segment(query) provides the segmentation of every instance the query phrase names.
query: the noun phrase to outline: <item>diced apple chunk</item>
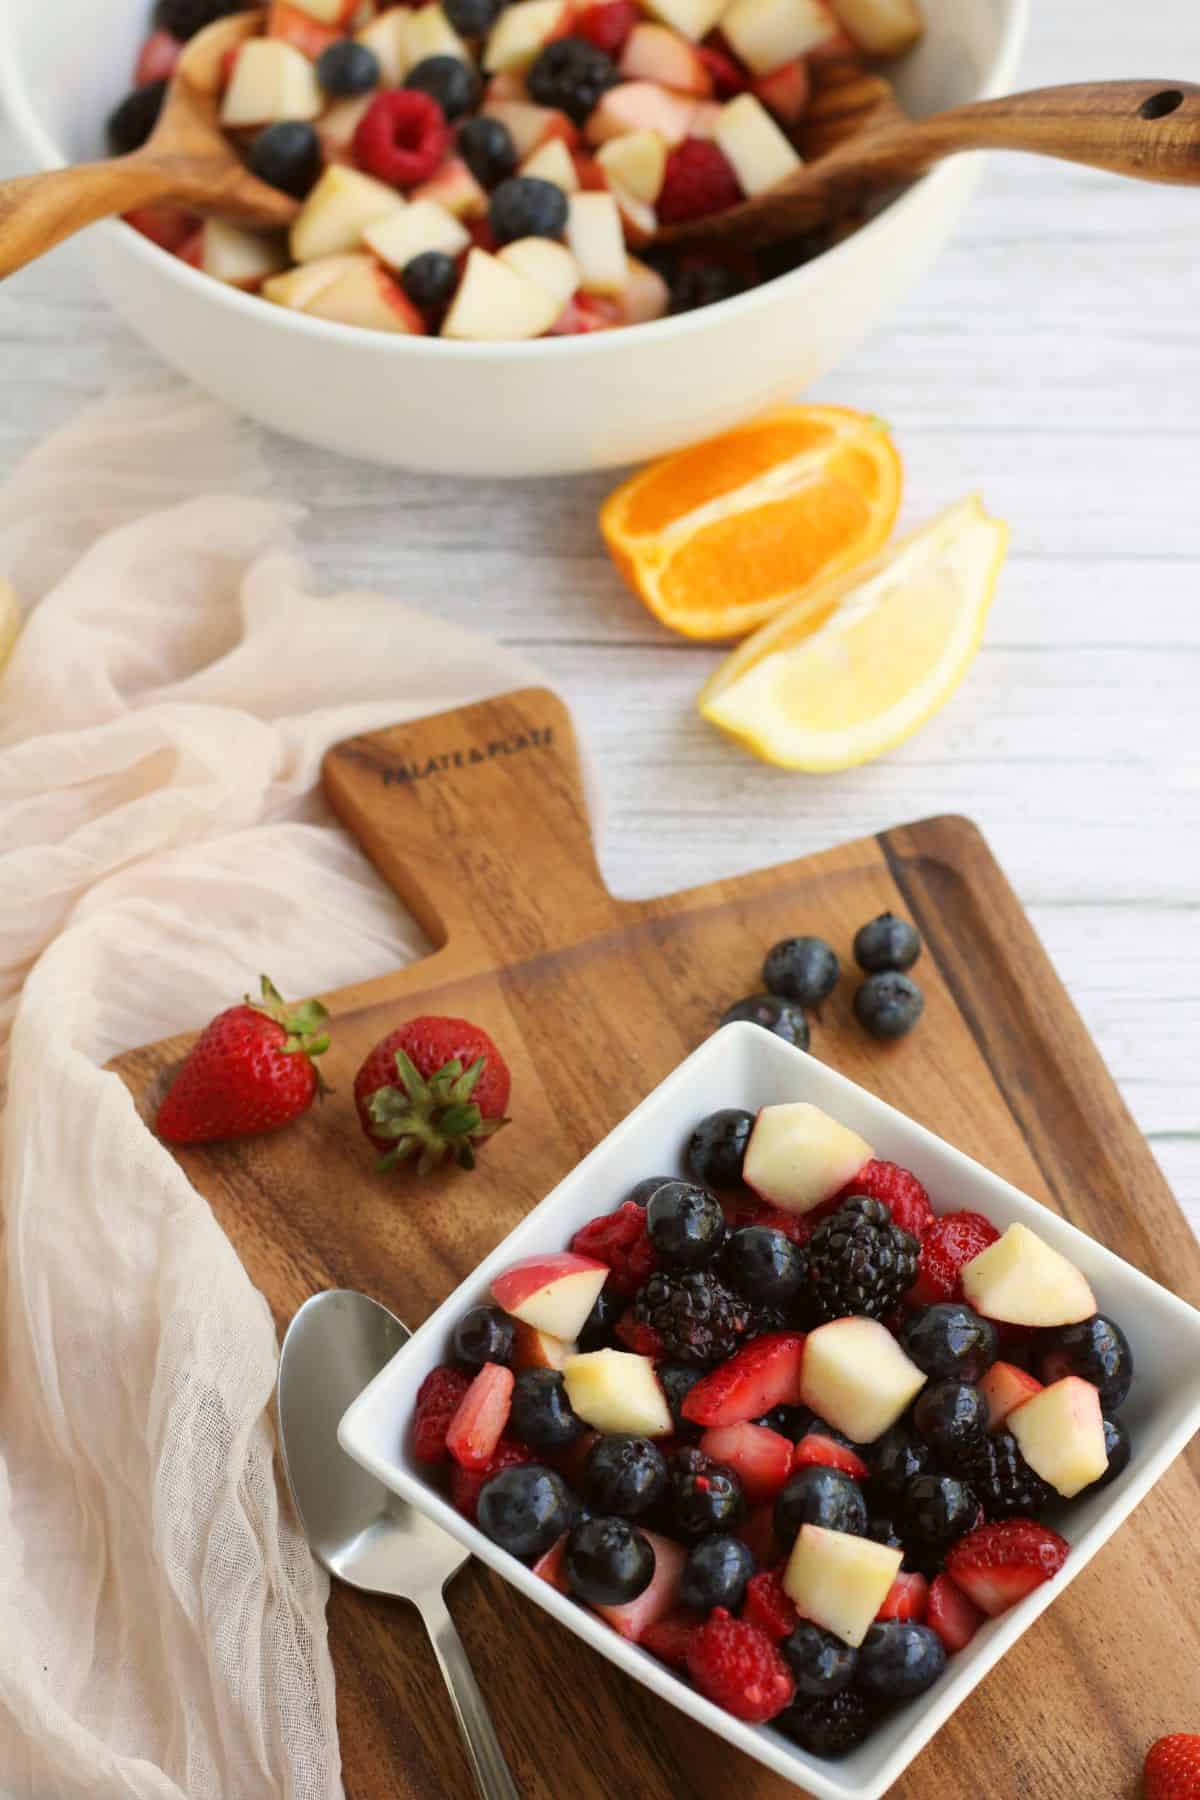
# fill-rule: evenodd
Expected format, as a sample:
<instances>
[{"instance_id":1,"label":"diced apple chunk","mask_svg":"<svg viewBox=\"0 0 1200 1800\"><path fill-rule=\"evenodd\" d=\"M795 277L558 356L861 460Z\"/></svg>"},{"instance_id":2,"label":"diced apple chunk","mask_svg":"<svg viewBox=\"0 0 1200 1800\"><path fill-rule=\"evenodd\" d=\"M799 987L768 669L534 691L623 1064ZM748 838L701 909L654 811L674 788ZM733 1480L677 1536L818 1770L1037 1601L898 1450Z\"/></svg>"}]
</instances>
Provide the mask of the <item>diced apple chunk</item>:
<instances>
[{"instance_id":1,"label":"diced apple chunk","mask_svg":"<svg viewBox=\"0 0 1200 1800\"><path fill-rule=\"evenodd\" d=\"M401 86L408 68L406 27L410 14L406 6L394 6L383 12L357 33L357 41L371 49L379 59L382 85L387 88Z\"/></svg>"},{"instance_id":2,"label":"diced apple chunk","mask_svg":"<svg viewBox=\"0 0 1200 1800\"><path fill-rule=\"evenodd\" d=\"M678 145L689 135L697 104L694 99L674 94L652 81L622 82L606 91L587 120L585 134L589 143L600 145L631 132L644 130L657 132L669 146Z\"/></svg>"},{"instance_id":3,"label":"diced apple chunk","mask_svg":"<svg viewBox=\"0 0 1200 1800\"><path fill-rule=\"evenodd\" d=\"M471 243L469 232L451 213L433 201L421 200L407 205L403 210L366 229L363 235L368 247L389 267L400 271L416 256L433 250L455 257Z\"/></svg>"},{"instance_id":4,"label":"diced apple chunk","mask_svg":"<svg viewBox=\"0 0 1200 1800\"><path fill-rule=\"evenodd\" d=\"M1011 1412L1042 1391L1042 1383L1026 1371L1006 1361L996 1361L978 1383L989 1409L988 1429L993 1431L998 1430L1005 1422Z\"/></svg>"},{"instance_id":5,"label":"diced apple chunk","mask_svg":"<svg viewBox=\"0 0 1200 1800\"><path fill-rule=\"evenodd\" d=\"M516 1319L568 1342L576 1338L609 1274L608 1267L597 1260L569 1252L543 1252L520 1260L496 1277L490 1290L496 1303ZM473 263L476 270L477 294L468 300L468 311L489 296L491 280L496 279L495 297L502 314L511 282L518 291L529 284L482 251L471 251L463 287L470 281ZM540 312L556 316L555 303L537 288L536 303ZM457 308L464 294L461 287L453 305ZM497 328L505 322L499 317L495 322ZM500 337L512 334L499 330Z\"/></svg>"},{"instance_id":6,"label":"diced apple chunk","mask_svg":"<svg viewBox=\"0 0 1200 1800\"><path fill-rule=\"evenodd\" d=\"M345 267L332 283L322 287L303 308L309 315L337 323L396 334L419 335L424 332L424 324L419 312L388 272L370 255L348 257Z\"/></svg>"},{"instance_id":7,"label":"diced apple chunk","mask_svg":"<svg viewBox=\"0 0 1200 1800\"><path fill-rule=\"evenodd\" d=\"M630 80L644 79L654 81L671 90L704 98L713 92L711 74L693 46L675 31L661 24L641 23L634 27L622 50L618 66L621 76Z\"/></svg>"},{"instance_id":8,"label":"diced apple chunk","mask_svg":"<svg viewBox=\"0 0 1200 1800\"><path fill-rule=\"evenodd\" d=\"M595 1429L606 1433L619 1432L654 1437L670 1435L674 1428L671 1414L650 1358L627 1352L606 1349L570 1358L563 1372L568 1398L576 1414Z\"/></svg>"},{"instance_id":9,"label":"diced apple chunk","mask_svg":"<svg viewBox=\"0 0 1200 1800\"><path fill-rule=\"evenodd\" d=\"M633 1601L611 1606L600 1605L594 1609L618 1634L632 1642L638 1642L651 1627L679 1604L679 1589L688 1553L680 1544L642 1527L643 1533L655 1555L655 1572L649 1585Z\"/></svg>"},{"instance_id":10,"label":"diced apple chunk","mask_svg":"<svg viewBox=\"0 0 1200 1800\"><path fill-rule=\"evenodd\" d=\"M291 229L291 252L296 262L304 262L358 249L366 229L403 210L406 203L394 189L349 167L335 165L326 169L309 195Z\"/></svg>"},{"instance_id":11,"label":"diced apple chunk","mask_svg":"<svg viewBox=\"0 0 1200 1800\"><path fill-rule=\"evenodd\" d=\"M607 295L620 294L627 280L626 253L619 209L613 195L603 192L582 192L570 196L565 240L579 268L581 286L585 292Z\"/></svg>"},{"instance_id":12,"label":"diced apple chunk","mask_svg":"<svg viewBox=\"0 0 1200 1800\"><path fill-rule=\"evenodd\" d=\"M1096 1300L1085 1277L1071 1262L1020 1222L1012 1224L1000 1239L963 1267L961 1278L964 1297L971 1306L986 1317L1007 1323L1037 1327L1050 1327L1081 1322L1097 1312Z\"/></svg>"},{"instance_id":13,"label":"diced apple chunk","mask_svg":"<svg viewBox=\"0 0 1200 1800\"><path fill-rule=\"evenodd\" d=\"M766 1106L759 1112L747 1146L743 1168L744 1181L764 1200L794 1215L810 1212L837 1194L875 1153L864 1140L808 1101Z\"/></svg>"},{"instance_id":14,"label":"diced apple chunk","mask_svg":"<svg viewBox=\"0 0 1200 1800\"><path fill-rule=\"evenodd\" d=\"M553 325L560 309L554 297L538 284L479 248L473 248L469 253L463 278L442 326L442 335L452 339L482 342L522 341L539 337ZM555 1335L576 1335L577 1325L568 1332L560 1327L553 1327Z\"/></svg>"},{"instance_id":15,"label":"diced apple chunk","mask_svg":"<svg viewBox=\"0 0 1200 1800\"><path fill-rule=\"evenodd\" d=\"M802 1525L783 1576L782 1586L802 1617L824 1628L852 1647L861 1646L900 1569L904 1552L867 1538L833 1531L811 1524Z\"/></svg>"},{"instance_id":16,"label":"diced apple chunk","mask_svg":"<svg viewBox=\"0 0 1200 1800\"><path fill-rule=\"evenodd\" d=\"M567 194L579 190L579 179L574 161L564 141L559 138L552 138L541 145L521 164L519 172L522 176L533 177L551 182Z\"/></svg>"},{"instance_id":17,"label":"diced apple chunk","mask_svg":"<svg viewBox=\"0 0 1200 1800\"><path fill-rule=\"evenodd\" d=\"M518 0L502 10L487 39L483 56L483 68L489 73L525 69L533 63L543 47L563 30L570 13L569 0Z\"/></svg>"},{"instance_id":18,"label":"diced apple chunk","mask_svg":"<svg viewBox=\"0 0 1200 1800\"><path fill-rule=\"evenodd\" d=\"M576 1343L562 1340L536 1328L519 1321L516 1325L512 1363L514 1368L549 1368L561 1371L572 1357L578 1353Z\"/></svg>"},{"instance_id":19,"label":"diced apple chunk","mask_svg":"<svg viewBox=\"0 0 1200 1800\"><path fill-rule=\"evenodd\" d=\"M645 10L687 39L697 42L706 37L722 16L727 0L645 0Z\"/></svg>"},{"instance_id":20,"label":"diced apple chunk","mask_svg":"<svg viewBox=\"0 0 1200 1800\"><path fill-rule=\"evenodd\" d=\"M631 132L601 145L597 153L597 159L610 181L638 200L651 205L656 203L663 185L667 154L667 143L657 131L644 130Z\"/></svg>"},{"instance_id":21,"label":"diced apple chunk","mask_svg":"<svg viewBox=\"0 0 1200 1800\"><path fill-rule=\"evenodd\" d=\"M482 110L485 115L503 124L508 131L518 158L527 158L546 143L560 137L568 147L578 142L578 132L566 115L557 109L539 106L527 100L489 100Z\"/></svg>"},{"instance_id":22,"label":"diced apple chunk","mask_svg":"<svg viewBox=\"0 0 1200 1800\"><path fill-rule=\"evenodd\" d=\"M301 264L265 281L262 292L266 299L291 310L306 311L313 300L336 280L355 259L352 255L341 254L328 257Z\"/></svg>"},{"instance_id":23,"label":"diced apple chunk","mask_svg":"<svg viewBox=\"0 0 1200 1800\"><path fill-rule=\"evenodd\" d=\"M753 82L753 94L785 125L793 127L805 116L811 97L811 81L807 59L797 58Z\"/></svg>"},{"instance_id":24,"label":"diced apple chunk","mask_svg":"<svg viewBox=\"0 0 1200 1800\"><path fill-rule=\"evenodd\" d=\"M1108 1464L1103 1418L1098 1388L1079 1377L1067 1377L1047 1387L1008 1415L1007 1423L1028 1465L1064 1498L1072 1498L1104 1474Z\"/></svg>"},{"instance_id":25,"label":"diced apple chunk","mask_svg":"<svg viewBox=\"0 0 1200 1800\"><path fill-rule=\"evenodd\" d=\"M498 260L521 275L536 282L553 296L564 307L579 287L579 269L570 251L562 244L546 238L530 237L509 242L498 253Z\"/></svg>"},{"instance_id":26,"label":"diced apple chunk","mask_svg":"<svg viewBox=\"0 0 1200 1800\"><path fill-rule=\"evenodd\" d=\"M293 6L321 24L332 26L345 25L353 15L359 0L290 0Z\"/></svg>"},{"instance_id":27,"label":"diced apple chunk","mask_svg":"<svg viewBox=\"0 0 1200 1800\"><path fill-rule=\"evenodd\" d=\"M407 72L427 58L437 55L449 55L464 61L470 61L470 54L466 44L454 29L440 5L435 3L426 5L412 12L402 9L404 21L401 31L402 48Z\"/></svg>"},{"instance_id":28,"label":"diced apple chunk","mask_svg":"<svg viewBox=\"0 0 1200 1800\"><path fill-rule=\"evenodd\" d=\"M248 231L221 220L210 217L202 227L201 264L204 272L226 283L248 291L258 289L266 279L279 273L287 266L287 257L280 239Z\"/></svg>"},{"instance_id":29,"label":"diced apple chunk","mask_svg":"<svg viewBox=\"0 0 1200 1800\"><path fill-rule=\"evenodd\" d=\"M627 260L627 282L619 298L623 319L626 324L637 324L651 322L665 316L669 309L670 291L663 277L653 268L630 256Z\"/></svg>"},{"instance_id":30,"label":"diced apple chunk","mask_svg":"<svg viewBox=\"0 0 1200 1800\"><path fill-rule=\"evenodd\" d=\"M744 93L727 103L714 128L713 138L733 167L743 191L748 197L770 190L801 166L802 160L770 114L753 94Z\"/></svg>"},{"instance_id":31,"label":"diced apple chunk","mask_svg":"<svg viewBox=\"0 0 1200 1800\"><path fill-rule=\"evenodd\" d=\"M817 1327L806 1339L800 1374L800 1393L803 1403L856 1443L872 1443L897 1420L924 1385L928 1377L909 1358L882 1322L855 1315Z\"/></svg>"},{"instance_id":32,"label":"diced apple chunk","mask_svg":"<svg viewBox=\"0 0 1200 1800\"><path fill-rule=\"evenodd\" d=\"M264 37L250 39L240 47L221 107L221 124L227 128L256 127L284 120L310 120L318 118L325 102L312 63L298 50L283 41Z\"/></svg>"},{"instance_id":33,"label":"diced apple chunk","mask_svg":"<svg viewBox=\"0 0 1200 1800\"><path fill-rule=\"evenodd\" d=\"M787 63L816 49L837 34L837 24L823 0L733 0L721 16L721 30L736 54L755 75L765 75Z\"/></svg>"},{"instance_id":34,"label":"diced apple chunk","mask_svg":"<svg viewBox=\"0 0 1200 1800\"><path fill-rule=\"evenodd\" d=\"M410 200L414 203L425 200L433 201L457 218L471 220L485 217L488 209L488 197L464 161L457 157L449 158L429 181L412 190Z\"/></svg>"},{"instance_id":35,"label":"diced apple chunk","mask_svg":"<svg viewBox=\"0 0 1200 1800\"><path fill-rule=\"evenodd\" d=\"M375 96L373 92L335 103L318 121L316 126L326 161L352 161L352 147L356 131L366 112L374 102Z\"/></svg>"},{"instance_id":36,"label":"diced apple chunk","mask_svg":"<svg viewBox=\"0 0 1200 1800\"><path fill-rule=\"evenodd\" d=\"M922 14L916 0L832 0L833 10L838 20L860 49L873 55L888 56L900 54L919 40L924 30Z\"/></svg>"}]
</instances>

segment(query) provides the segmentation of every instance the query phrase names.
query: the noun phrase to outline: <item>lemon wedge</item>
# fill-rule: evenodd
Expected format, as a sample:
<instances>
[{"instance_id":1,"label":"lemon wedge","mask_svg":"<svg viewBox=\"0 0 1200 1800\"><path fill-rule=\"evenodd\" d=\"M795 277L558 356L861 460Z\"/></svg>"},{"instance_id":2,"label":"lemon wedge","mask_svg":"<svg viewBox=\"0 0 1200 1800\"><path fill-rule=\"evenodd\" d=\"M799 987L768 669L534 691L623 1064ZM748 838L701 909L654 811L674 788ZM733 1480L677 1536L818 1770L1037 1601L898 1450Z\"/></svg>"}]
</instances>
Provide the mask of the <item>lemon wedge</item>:
<instances>
[{"instance_id":1,"label":"lemon wedge","mask_svg":"<svg viewBox=\"0 0 1200 1800\"><path fill-rule=\"evenodd\" d=\"M0 670L2 670L19 634L22 622L22 614L15 591L9 582L0 577Z\"/></svg>"},{"instance_id":2,"label":"lemon wedge","mask_svg":"<svg viewBox=\"0 0 1200 1800\"><path fill-rule=\"evenodd\" d=\"M765 760L788 769L827 773L864 763L904 741L947 701L965 674L977 651L1008 543L1008 526L988 516L978 495L958 503L865 566L829 580L751 636L719 668L698 697L700 714Z\"/></svg>"}]
</instances>

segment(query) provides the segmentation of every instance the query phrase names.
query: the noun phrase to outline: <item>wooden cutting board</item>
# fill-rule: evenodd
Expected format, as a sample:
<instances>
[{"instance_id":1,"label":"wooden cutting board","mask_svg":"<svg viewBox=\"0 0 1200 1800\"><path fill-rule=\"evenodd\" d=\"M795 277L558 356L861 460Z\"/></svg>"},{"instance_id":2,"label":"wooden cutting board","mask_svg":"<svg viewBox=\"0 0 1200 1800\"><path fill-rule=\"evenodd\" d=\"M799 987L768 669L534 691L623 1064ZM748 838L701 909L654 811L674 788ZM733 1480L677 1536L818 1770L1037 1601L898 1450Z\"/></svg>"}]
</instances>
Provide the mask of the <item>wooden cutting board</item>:
<instances>
[{"instance_id":1,"label":"wooden cutting board","mask_svg":"<svg viewBox=\"0 0 1200 1800\"><path fill-rule=\"evenodd\" d=\"M989 1165L1194 1303L1200 1302L1200 1251L1009 887L976 829L961 817L925 820L806 859L651 902L618 902L605 891L593 856L570 717L551 693L528 691L345 743L330 752L324 778L334 808L437 946L425 962L332 996L334 1047L324 1062L335 1096L279 1136L184 1153L181 1158L283 1325L310 1292L338 1284L368 1290L415 1327L555 1182L711 1030L726 1004L757 987L763 952L782 935L811 931L829 938L848 966L854 929L889 906L914 918L927 945L917 970L928 1004L918 1033L894 1047L876 1045L853 1022L847 976L813 1027L813 1051ZM905 1799L1128 1800L1148 1742L1168 1730L1200 1729L1200 1455L1195 1443L1125 1528L972 1697L893 1791ZM791 1789L625 1677L482 1566L456 1579L451 1604L526 1800L780 1800ZM470 1016L504 1045L512 1067L514 1124L488 1147L474 1176L378 1176L352 1107L352 1075L373 1042L406 1017L425 1010ZM329 1616L349 1800L466 1800L472 1787L423 1629L409 1608L335 1589ZM116 1065L149 1116L188 1038L128 1053ZM622 1197L597 1193L598 1212Z\"/></svg>"}]
</instances>

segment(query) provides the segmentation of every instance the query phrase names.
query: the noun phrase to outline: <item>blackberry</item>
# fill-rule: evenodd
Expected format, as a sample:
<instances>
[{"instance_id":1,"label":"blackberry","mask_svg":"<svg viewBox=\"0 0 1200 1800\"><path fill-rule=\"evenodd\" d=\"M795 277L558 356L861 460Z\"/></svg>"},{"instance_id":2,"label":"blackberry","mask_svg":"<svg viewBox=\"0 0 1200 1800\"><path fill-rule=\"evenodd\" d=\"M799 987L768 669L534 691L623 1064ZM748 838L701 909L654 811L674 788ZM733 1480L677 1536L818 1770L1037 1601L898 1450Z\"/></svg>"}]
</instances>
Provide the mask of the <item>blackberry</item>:
<instances>
[{"instance_id":1,"label":"blackberry","mask_svg":"<svg viewBox=\"0 0 1200 1800\"><path fill-rule=\"evenodd\" d=\"M866 1315L879 1320L894 1309L917 1276L919 1249L917 1240L894 1225L885 1203L856 1195L817 1228L809 1244L810 1285L816 1310L827 1321L850 1315Z\"/></svg>"},{"instance_id":2,"label":"blackberry","mask_svg":"<svg viewBox=\"0 0 1200 1800\"><path fill-rule=\"evenodd\" d=\"M246 0L159 0L154 12L154 24L179 40L185 42L209 25L222 18L246 9Z\"/></svg>"},{"instance_id":3,"label":"blackberry","mask_svg":"<svg viewBox=\"0 0 1200 1800\"><path fill-rule=\"evenodd\" d=\"M1014 1517L1034 1518L1053 1501L1054 1493L1027 1463L1013 1435L1006 1430L985 1437L963 1469L972 1489L978 1498L989 1521L999 1521Z\"/></svg>"},{"instance_id":4,"label":"blackberry","mask_svg":"<svg viewBox=\"0 0 1200 1800\"><path fill-rule=\"evenodd\" d=\"M675 1363L658 1363L655 1373L666 1397L677 1435L685 1440L699 1438L700 1429L684 1417L681 1409L684 1400L691 1389L702 1376L703 1372L698 1366Z\"/></svg>"},{"instance_id":5,"label":"blackberry","mask_svg":"<svg viewBox=\"0 0 1200 1800\"><path fill-rule=\"evenodd\" d=\"M694 1364L707 1364L725 1360L736 1348L749 1324L749 1307L711 1272L701 1270L681 1274L661 1271L653 1275L636 1297L633 1309L634 1323L648 1325L657 1333L670 1360Z\"/></svg>"},{"instance_id":6,"label":"blackberry","mask_svg":"<svg viewBox=\"0 0 1200 1800\"><path fill-rule=\"evenodd\" d=\"M136 88L114 109L107 120L107 135L110 148L117 155L129 154L141 148L148 140L158 122L166 94L167 84L165 80L158 80Z\"/></svg>"},{"instance_id":7,"label":"blackberry","mask_svg":"<svg viewBox=\"0 0 1200 1800\"><path fill-rule=\"evenodd\" d=\"M687 1448L676 1453L670 1464L669 1509L673 1535L691 1543L714 1532L725 1532L735 1527L743 1515L745 1504L741 1482L734 1472L697 1449Z\"/></svg>"},{"instance_id":8,"label":"blackberry","mask_svg":"<svg viewBox=\"0 0 1200 1800\"><path fill-rule=\"evenodd\" d=\"M865 1698L851 1688L824 1699L812 1701L797 1700L774 1719L772 1724L805 1750L817 1756L832 1758L843 1756L858 1746L869 1734L875 1717Z\"/></svg>"},{"instance_id":9,"label":"blackberry","mask_svg":"<svg viewBox=\"0 0 1200 1800\"><path fill-rule=\"evenodd\" d=\"M737 1022L750 1022L760 1026L799 1048L807 1051L810 1041L810 1030L806 1016L799 1005L782 997L771 994L758 994L742 999L727 1008L720 1020L721 1025ZM672 312L692 310L691 306L681 307L672 304Z\"/></svg>"},{"instance_id":10,"label":"blackberry","mask_svg":"<svg viewBox=\"0 0 1200 1800\"><path fill-rule=\"evenodd\" d=\"M750 1338L793 1329L794 1324L791 1312L780 1305L759 1304L751 1308L745 1337Z\"/></svg>"},{"instance_id":11,"label":"blackberry","mask_svg":"<svg viewBox=\"0 0 1200 1800\"><path fill-rule=\"evenodd\" d=\"M936 1572L950 1543L974 1527L979 1518L979 1503L973 1489L954 1477L923 1473L909 1483L904 1499L906 1560L922 1573L931 1574Z\"/></svg>"},{"instance_id":12,"label":"blackberry","mask_svg":"<svg viewBox=\"0 0 1200 1800\"><path fill-rule=\"evenodd\" d=\"M583 125L605 92L618 81L618 71L611 57L584 38L570 35L551 42L543 48L528 73L527 85L532 98L541 105L561 110L577 125Z\"/></svg>"}]
</instances>

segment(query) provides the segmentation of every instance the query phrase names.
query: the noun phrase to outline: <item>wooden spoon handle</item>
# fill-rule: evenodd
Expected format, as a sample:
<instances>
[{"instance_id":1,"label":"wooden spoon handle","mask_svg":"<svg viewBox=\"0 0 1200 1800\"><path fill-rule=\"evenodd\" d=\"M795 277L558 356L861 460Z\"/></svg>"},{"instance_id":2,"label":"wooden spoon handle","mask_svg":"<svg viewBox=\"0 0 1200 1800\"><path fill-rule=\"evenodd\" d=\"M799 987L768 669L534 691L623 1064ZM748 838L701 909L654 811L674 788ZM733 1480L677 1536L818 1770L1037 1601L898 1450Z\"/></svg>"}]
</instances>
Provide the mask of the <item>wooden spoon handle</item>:
<instances>
[{"instance_id":1,"label":"wooden spoon handle","mask_svg":"<svg viewBox=\"0 0 1200 1800\"><path fill-rule=\"evenodd\" d=\"M179 183L165 169L132 157L0 181L0 279L5 278L88 225L178 192Z\"/></svg>"}]
</instances>

